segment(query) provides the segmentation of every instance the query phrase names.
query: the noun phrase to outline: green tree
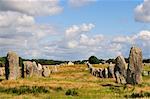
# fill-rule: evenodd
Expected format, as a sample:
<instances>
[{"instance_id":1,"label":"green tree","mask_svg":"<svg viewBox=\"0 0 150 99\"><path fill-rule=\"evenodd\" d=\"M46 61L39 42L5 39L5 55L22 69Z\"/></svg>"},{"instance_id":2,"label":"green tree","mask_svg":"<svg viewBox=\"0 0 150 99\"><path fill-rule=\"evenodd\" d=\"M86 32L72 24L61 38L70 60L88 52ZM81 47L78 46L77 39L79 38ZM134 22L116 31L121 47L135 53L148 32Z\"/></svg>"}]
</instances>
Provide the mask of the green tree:
<instances>
[{"instance_id":1,"label":"green tree","mask_svg":"<svg viewBox=\"0 0 150 99\"><path fill-rule=\"evenodd\" d=\"M89 59L89 63L94 64L99 64L100 63L99 59L95 56L91 56Z\"/></svg>"}]
</instances>

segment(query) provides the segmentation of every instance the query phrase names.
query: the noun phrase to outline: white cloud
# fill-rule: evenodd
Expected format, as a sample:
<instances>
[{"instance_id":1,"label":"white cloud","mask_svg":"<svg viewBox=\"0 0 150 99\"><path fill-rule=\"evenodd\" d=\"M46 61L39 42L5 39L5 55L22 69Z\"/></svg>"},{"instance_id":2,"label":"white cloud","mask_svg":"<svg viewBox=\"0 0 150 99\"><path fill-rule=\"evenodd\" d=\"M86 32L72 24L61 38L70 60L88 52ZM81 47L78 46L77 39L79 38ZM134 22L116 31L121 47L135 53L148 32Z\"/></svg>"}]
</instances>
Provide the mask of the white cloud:
<instances>
[{"instance_id":1,"label":"white cloud","mask_svg":"<svg viewBox=\"0 0 150 99\"><path fill-rule=\"evenodd\" d=\"M26 15L21 13L8 11L9 12L0 12L0 45L0 49L3 53L1 54L3 54L11 50L21 53L21 55L25 57L36 58L44 55L43 54L44 49L41 48L42 45L41 44L45 39L50 37L54 35L57 35L58 31L55 27L48 24L37 24L34 19L34 17Z\"/></svg>"},{"instance_id":2,"label":"white cloud","mask_svg":"<svg viewBox=\"0 0 150 99\"><path fill-rule=\"evenodd\" d=\"M129 56L127 56L129 52L128 52L130 47L133 46L140 46L138 47L142 48L143 52L143 56L149 58L150 58L150 51L149 53L150 47L150 31L148 30L143 30L138 33L134 35L128 36L122 36L114 37L110 44L111 46L114 45L117 46L114 48L117 48L115 49L121 52L125 54L123 55L126 55L127 58ZM120 47L117 47L118 46L116 45L120 45ZM110 49L112 49L111 47Z\"/></svg>"},{"instance_id":3,"label":"white cloud","mask_svg":"<svg viewBox=\"0 0 150 99\"><path fill-rule=\"evenodd\" d=\"M88 32L95 27L95 25L91 23L87 24L83 23L85 24L79 25L73 25L67 29L66 28L65 35L68 39L72 39L73 37L77 37L76 36L81 34L82 33L87 33Z\"/></svg>"},{"instance_id":4,"label":"white cloud","mask_svg":"<svg viewBox=\"0 0 150 99\"><path fill-rule=\"evenodd\" d=\"M135 20L139 21L140 22L150 22L150 0L144 0L144 2L136 7L135 10Z\"/></svg>"},{"instance_id":5,"label":"white cloud","mask_svg":"<svg viewBox=\"0 0 150 99\"><path fill-rule=\"evenodd\" d=\"M146 31L142 31L136 36L143 40L146 40L150 42L150 31L148 31L144 30Z\"/></svg>"},{"instance_id":6,"label":"white cloud","mask_svg":"<svg viewBox=\"0 0 150 99\"><path fill-rule=\"evenodd\" d=\"M103 35L96 35L93 37L88 37L87 35L83 34L82 34L80 38L80 43L81 45L92 46L96 46L104 39Z\"/></svg>"},{"instance_id":7,"label":"white cloud","mask_svg":"<svg viewBox=\"0 0 150 99\"><path fill-rule=\"evenodd\" d=\"M16 12L6 11L8 12L0 12L0 25L1 27L5 27L13 25L21 25L25 26L30 25L35 23L35 21L33 17L31 16L27 16L27 15Z\"/></svg>"},{"instance_id":8,"label":"white cloud","mask_svg":"<svg viewBox=\"0 0 150 99\"><path fill-rule=\"evenodd\" d=\"M97 0L69 0L69 5L75 7L79 7L87 5L96 1Z\"/></svg>"},{"instance_id":9,"label":"white cloud","mask_svg":"<svg viewBox=\"0 0 150 99\"><path fill-rule=\"evenodd\" d=\"M18 12L33 16L37 16L50 15L54 15L60 13L63 9L60 5L59 7L59 3L58 0L0 0L0 10L3 11L9 11Z\"/></svg>"},{"instance_id":10,"label":"white cloud","mask_svg":"<svg viewBox=\"0 0 150 99\"><path fill-rule=\"evenodd\" d=\"M78 46L78 42L74 40L73 41L69 41L68 43L68 47L71 48L76 48Z\"/></svg>"}]
</instances>

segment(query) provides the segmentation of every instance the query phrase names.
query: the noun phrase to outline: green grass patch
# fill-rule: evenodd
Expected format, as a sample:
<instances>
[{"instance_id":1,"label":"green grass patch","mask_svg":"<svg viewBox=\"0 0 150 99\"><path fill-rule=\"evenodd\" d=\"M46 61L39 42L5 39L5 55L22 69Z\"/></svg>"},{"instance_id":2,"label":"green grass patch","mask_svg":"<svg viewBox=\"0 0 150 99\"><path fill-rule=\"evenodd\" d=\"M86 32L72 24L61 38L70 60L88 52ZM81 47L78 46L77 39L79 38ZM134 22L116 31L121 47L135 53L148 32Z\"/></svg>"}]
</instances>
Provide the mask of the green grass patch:
<instances>
[{"instance_id":1,"label":"green grass patch","mask_svg":"<svg viewBox=\"0 0 150 99\"><path fill-rule=\"evenodd\" d=\"M49 93L49 90L46 88L42 86L38 87L39 86L31 86L33 87L25 86L19 86L21 87L8 88L0 87L0 93L14 94L20 95L23 94L27 94L34 93L32 94L45 93Z\"/></svg>"},{"instance_id":2,"label":"green grass patch","mask_svg":"<svg viewBox=\"0 0 150 99\"><path fill-rule=\"evenodd\" d=\"M138 93L132 93L131 95L127 95L124 97L131 98L137 98L150 97L150 92L144 92L142 91Z\"/></svg>"},{"instance_id":3,"label":"green grass patch","mask_svg":"<svg viewBox=\"0 0 150 99\"><path fill-rule=\"evenodd\" d=\"M69 96L68 95L74 96L78 96L79 94L77 89L73 88L74 89L68 89L65 94L65 95Z\"/></svg>"}]
</instances>

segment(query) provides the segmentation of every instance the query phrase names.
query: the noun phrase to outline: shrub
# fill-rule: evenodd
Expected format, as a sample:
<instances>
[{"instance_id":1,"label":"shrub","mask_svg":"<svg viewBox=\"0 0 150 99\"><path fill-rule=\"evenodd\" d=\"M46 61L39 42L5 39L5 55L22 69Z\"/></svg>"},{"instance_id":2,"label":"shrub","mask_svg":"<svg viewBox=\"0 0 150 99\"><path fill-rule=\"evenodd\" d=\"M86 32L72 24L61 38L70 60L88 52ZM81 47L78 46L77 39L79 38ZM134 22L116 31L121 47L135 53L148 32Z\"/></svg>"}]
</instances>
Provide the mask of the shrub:
<instances>
[{"instance_id":1,"label":"shrub","mask_svg":"<svg viewBox=\"0 0 150 99\"><path fill-rule=\"evenodd\" d=\"M78 96L78 91L75 89L68 89L65 94L68 95L74 96Z\"/></svg>"}]
</instances>

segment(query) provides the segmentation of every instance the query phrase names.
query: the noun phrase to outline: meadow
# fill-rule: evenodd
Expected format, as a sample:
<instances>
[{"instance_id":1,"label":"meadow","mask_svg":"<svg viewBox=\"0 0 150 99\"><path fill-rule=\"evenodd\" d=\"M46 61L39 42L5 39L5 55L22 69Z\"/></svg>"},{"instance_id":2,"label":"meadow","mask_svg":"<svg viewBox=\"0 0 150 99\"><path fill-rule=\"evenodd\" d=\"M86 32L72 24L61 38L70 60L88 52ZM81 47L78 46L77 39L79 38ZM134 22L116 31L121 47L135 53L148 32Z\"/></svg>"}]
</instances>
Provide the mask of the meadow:
<instances>
[{"instance_id":1,"label":"meadow","mask_svg":"<svg viewBox=\"0 0 150 99\"><path fill-rule=\"evenodd\" d=\"M1 76L0 81L0 99L107 99L111 98L112 99L116 98L120 99L125 98L131 98L142 97L142 98L146 97L150 97L150 76L143 76L143 83L139 85L123 85L115 83L115 79L113 78L98 78L91 75L87 69L87 65L75 65L73 66L59 66L58 68L58 72L50 74L50 77L44 78L45 77L34 78L36 77L13 80L8 80L10 81L5 80L5 77ZM108 66L106 65L94 65L94 67L99 68L103 68ZM144 70L150 70L150 66L144 66ZM53 67L48 67L51 68Z\"/></svg>"}]
</instances>

